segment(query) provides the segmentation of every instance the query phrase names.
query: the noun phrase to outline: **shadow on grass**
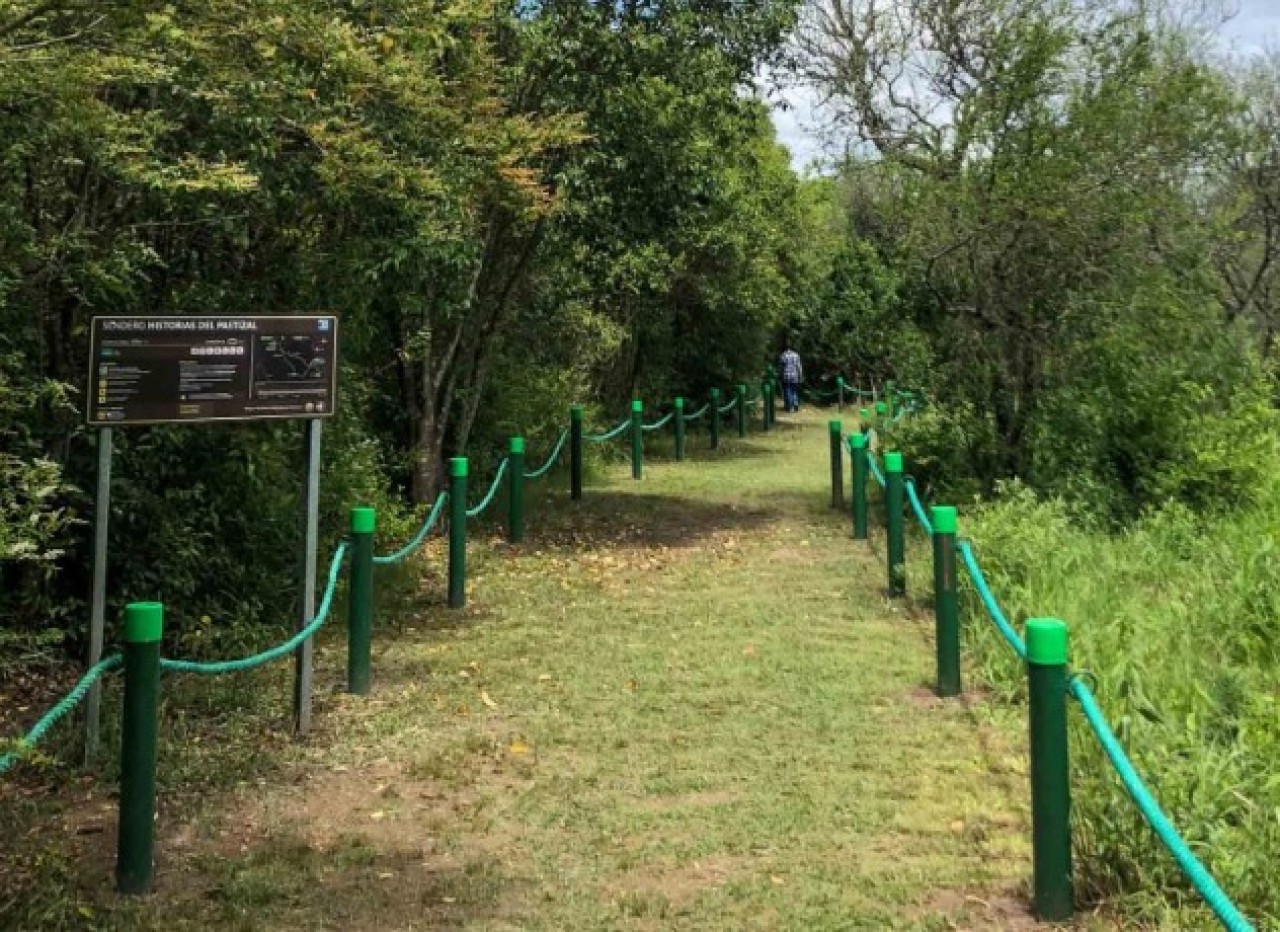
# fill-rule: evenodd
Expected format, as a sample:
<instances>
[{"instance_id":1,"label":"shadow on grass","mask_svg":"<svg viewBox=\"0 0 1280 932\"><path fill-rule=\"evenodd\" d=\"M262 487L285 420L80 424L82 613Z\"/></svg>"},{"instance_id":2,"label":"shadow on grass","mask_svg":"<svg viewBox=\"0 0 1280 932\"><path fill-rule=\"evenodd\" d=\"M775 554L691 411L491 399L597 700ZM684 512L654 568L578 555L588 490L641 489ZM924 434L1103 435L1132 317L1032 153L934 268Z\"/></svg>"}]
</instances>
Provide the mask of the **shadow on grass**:
<instances>
[{"instance_id":1,"label":"shadow on grass","mask_svg":"<svg viewBox=\"0 0 1280 932\"><path fill-rule=\"evenodd\" d=\"M519 885L496 858L476 850L458 858L433 854L429 847L390 845L380 838L346 835L331 846L317 846L293 831L254 839L247 851L232 859L205 856L198 860L199 880L210 919L221 924L251 920L255 929L264 918L283 927L402 928L461 929L482 922L513 918Z\"/></svg>"},{"instance_id":2,"label":"shadow on grass","mask_svg":"<svg viewBox=\"0 0 1280 932\"><path fill-rule=\"evenodd\" d=\"M567 496L554 497L538 503L543 508L526 539L525 547L563 549L626 547L690 547L707 538L727 532L743 533L758 529L779 517L781 511L775 506L763 507L711 502L659 494L622 492L611 490L588 490L580 502L570 502Z\"/></svg>"}]
</instances>

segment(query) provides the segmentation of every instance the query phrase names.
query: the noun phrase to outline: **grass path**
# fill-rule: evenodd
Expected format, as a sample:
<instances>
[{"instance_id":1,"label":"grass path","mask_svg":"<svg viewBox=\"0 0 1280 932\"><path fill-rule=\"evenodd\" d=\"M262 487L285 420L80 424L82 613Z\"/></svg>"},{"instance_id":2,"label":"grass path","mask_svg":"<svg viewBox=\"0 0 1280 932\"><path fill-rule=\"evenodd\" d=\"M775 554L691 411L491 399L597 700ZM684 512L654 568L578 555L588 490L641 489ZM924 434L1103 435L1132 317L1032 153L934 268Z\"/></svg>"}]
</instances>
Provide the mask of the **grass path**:
<instances>
[{"instance_id":1,"label":"grass path","mask_svg":"<svg viewBox=\"0 0 1280 932\"><path fill-rule=\"evenodd\" d=\"M439 554L416 567L423 584L394 623L385 621L374 649L375 695L361 702L338 694L339 650L326 651L319 733L310 744L284 751L284 763L184 811L161 815L158 895L143 902L101 901L90 910L94 924L113 928L374 929L1024 929L1029 852L1020 718L980 703L940 703L929 693L932 653L927 612L885 598L881 549L851 542L846 517L828 509L825 422L809 414L771 435L726 441L720 454L683 464L652 460L639 484L619 465L591 485L577 508L555 492L531 504L529 542L516 552L494 538L473 548L472 607L459 616L439 607Z\"/></svg>"}]
</instances>

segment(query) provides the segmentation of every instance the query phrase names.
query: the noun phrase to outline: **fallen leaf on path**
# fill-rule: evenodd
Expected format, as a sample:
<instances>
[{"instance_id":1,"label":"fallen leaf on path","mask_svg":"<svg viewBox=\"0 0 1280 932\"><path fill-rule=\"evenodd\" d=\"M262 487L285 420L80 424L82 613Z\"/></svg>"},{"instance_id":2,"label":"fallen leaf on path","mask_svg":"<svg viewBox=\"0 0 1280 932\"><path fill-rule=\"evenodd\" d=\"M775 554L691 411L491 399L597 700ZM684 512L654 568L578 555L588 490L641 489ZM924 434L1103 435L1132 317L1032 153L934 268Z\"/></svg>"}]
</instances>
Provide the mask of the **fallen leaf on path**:
<instances>
[{"instance_id":1,"label":"fallen leaf on path","mask_svg":"<svg viewBox=\"0 0 1280 932\"><path fill-rule=\"evenodd\" d=\"M491 709L497 709L498 707L485 690L481 690L480 695L481 700L484 704L486 706Z\"/></svg>"},{"instance_id":2,"label":"fallen leaf on path","mask_svg":"<svg viewBox=\"0 0 1280 932\"><path fill-rule=\"evenodd\" d=\"M527 755L531 749L528 745L518 740L515 740L509 746L509 753L516 756Z\"/></svg>"}]
</instances>

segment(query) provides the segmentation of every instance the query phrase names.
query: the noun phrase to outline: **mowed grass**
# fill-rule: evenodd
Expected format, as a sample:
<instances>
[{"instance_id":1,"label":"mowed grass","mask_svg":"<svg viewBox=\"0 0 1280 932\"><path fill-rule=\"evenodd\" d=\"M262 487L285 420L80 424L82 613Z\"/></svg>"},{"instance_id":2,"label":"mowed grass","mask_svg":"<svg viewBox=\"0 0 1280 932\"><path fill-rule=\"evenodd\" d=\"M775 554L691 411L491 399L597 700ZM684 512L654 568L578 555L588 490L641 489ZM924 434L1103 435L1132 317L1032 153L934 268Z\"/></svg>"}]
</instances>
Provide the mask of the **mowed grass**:
<instances>
[{"instance_id":1,"label":"mowed grass","mask_svg":"<svg viewBox=\"0 0 1280 932\"><path fill-rule=\"evenodd\" d=\"M496 526L480 529L471 551L470 606L452 614L440 604L444 561L437 541L403 572L411 594L380 605L371 698L341 695L341 631L332 632L320 652L318 733L307 743L278 749L271 765L227 788L161 811L157 894L139 901L109 895L110 831L94 844L51 846L71 908L13 909L25 928L438 929L1025 929L1029 856L1022 714L976 700L940 703L931 695L931 622L919 604L886 599L881 546L850 541L847 516L829 509L826 424L804 414L773 434L726 438L716 455L694 434L690 462L651 459L642 482L633 482L622 460L604 466L580 503L569 503L558 476L530 496L528 541L516 549L502 542ZM38 810L23 825L40 832ZM1086 917L1080 927L1111 927Z\"/></svg>"}]
</instances>

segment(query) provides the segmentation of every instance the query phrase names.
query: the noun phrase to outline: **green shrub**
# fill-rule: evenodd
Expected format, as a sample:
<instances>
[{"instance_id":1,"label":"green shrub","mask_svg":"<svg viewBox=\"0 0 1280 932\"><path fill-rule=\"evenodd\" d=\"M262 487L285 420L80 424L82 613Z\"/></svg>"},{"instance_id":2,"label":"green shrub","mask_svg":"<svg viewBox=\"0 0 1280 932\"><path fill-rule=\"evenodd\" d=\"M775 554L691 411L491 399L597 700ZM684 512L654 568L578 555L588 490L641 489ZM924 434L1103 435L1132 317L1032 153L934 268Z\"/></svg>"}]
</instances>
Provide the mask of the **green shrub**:
<instances>
[{"instance_id":1,"label":"green shrub","mask_svg":"<svg viewBox=\"0 0 1280 932\"><path fill-rule=\"evenodd\" d=\"M1101 704L1138 769L1181 832L1236 902L1251 915L1273 922L1280 916L1280 870L1271 854L1280 846L1280 783L1273 774L1280 733L1275 687L1280 636L1280 598L1275 593L1280 565L1271 536L1280 514L1280 497L1273 483L1261 483L1254 507L1209 520L1176 503L1149 514L1119 534L1080 526L1063 500L1042 500L1020 484L1002 487L1000 499L966 516L965 524L999 603L1013 620L1041 614L1063 618L1071 625L1073 668L1092 675ZM1080 715L1072 715L1073 784L1077 847L1084 890L1094 897L1124 897L1136 916L1158 921L1164 903L1194 896L1178 868L1140 818ZM983 676L1002 696L1021 697L1025 673L971 598L967 640Z\"/></svg>"},{"instance_id":2,"label":"green shrub","mask_svg":"<svg viewBox=\"0 0 1280 932\"><path fill-rule=\"evenodd\" d=\"M905 452L909 470L922 488L947 501L964 502L990 492L991 488L979 477L990 474L989 463L998 453L994 421L989 415L983 415L971 402L962 401L949 404L936 403L924 406L881 432L882 445Z\"/></svg>"}]
</instances>

